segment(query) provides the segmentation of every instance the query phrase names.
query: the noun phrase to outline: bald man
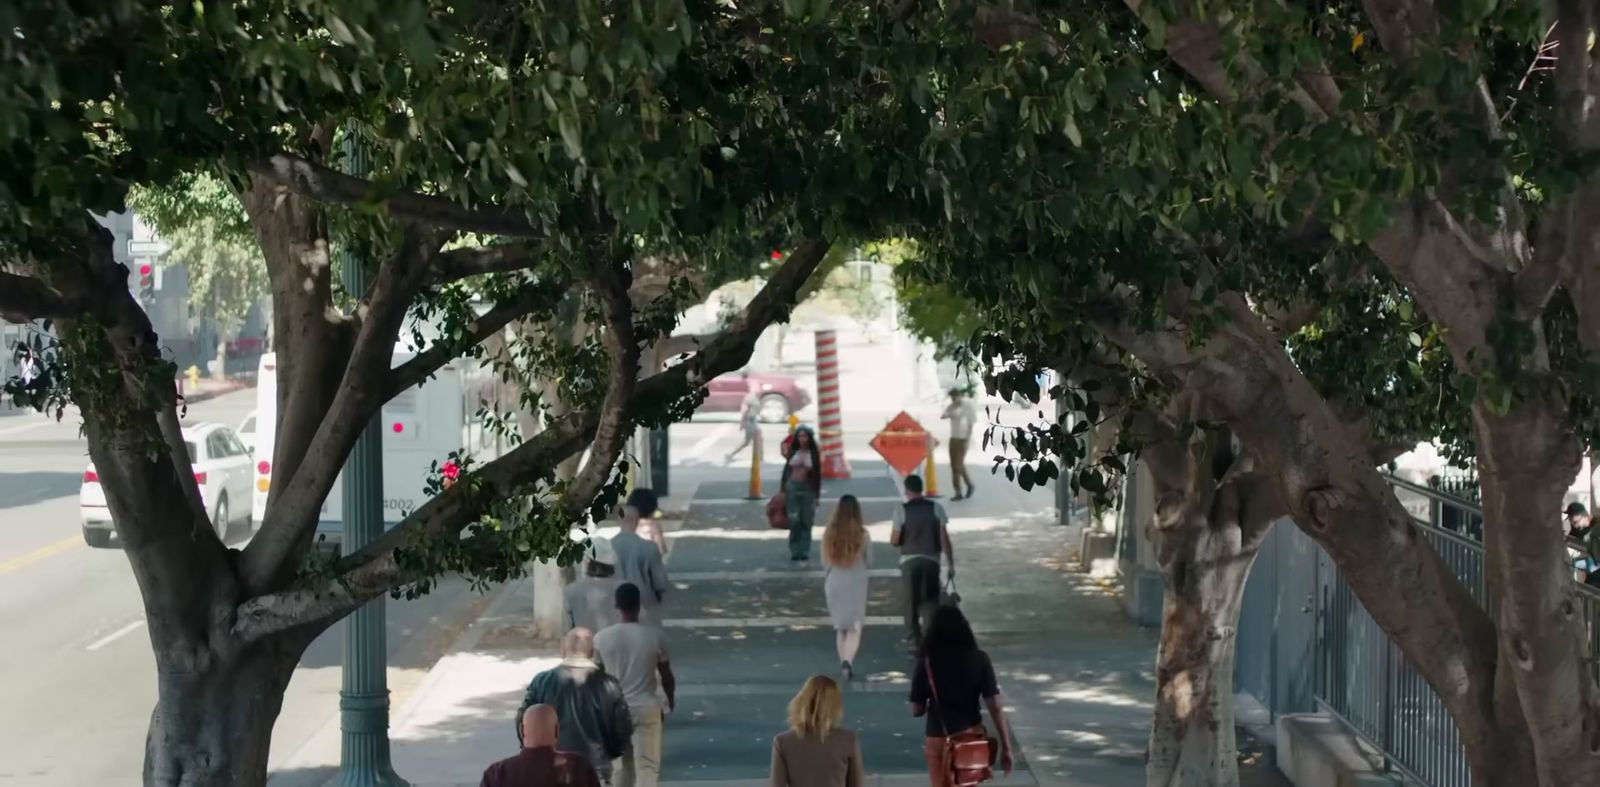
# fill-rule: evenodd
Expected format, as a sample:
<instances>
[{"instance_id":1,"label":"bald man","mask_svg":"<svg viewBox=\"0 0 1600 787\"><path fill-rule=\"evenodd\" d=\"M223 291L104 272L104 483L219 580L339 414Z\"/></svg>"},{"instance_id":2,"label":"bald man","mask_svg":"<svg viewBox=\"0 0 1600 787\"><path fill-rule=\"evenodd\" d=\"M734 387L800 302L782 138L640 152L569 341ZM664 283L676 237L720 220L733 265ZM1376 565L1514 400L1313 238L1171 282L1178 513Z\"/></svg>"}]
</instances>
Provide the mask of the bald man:
<instances>
[{"instance_id":1,"label":"bald man","mask_svg":"<svg viewBox=\"0 0 1600 787\"><path fill-rule=\"evenodd\" d=\"M557 747L564 751L581 753L588 757L603 784L610 785L613 774L613 761L623 756L631 740L633 726L629 708L619 678L606 674L595 661L593 635L587 628L578 627L568 632L562 642L562 663L535 676L527 688L518 717L520 722L524 710L537 705L554 706L559 718L559 736Z\"/></svg>"},{"instance_id":2,"label":"bald man","mask_svg":"<svg viewBox=\"0 0 1600 787\"><path fill-rule=\"evenodd\" d=\"M522 716L523 749L516 755L493 764L484 771L480 787L600 787L598 776L584 755L558 751L559 725L558 714L552 706L540 704L527 708Z\"/></svg>"}]
</instances>

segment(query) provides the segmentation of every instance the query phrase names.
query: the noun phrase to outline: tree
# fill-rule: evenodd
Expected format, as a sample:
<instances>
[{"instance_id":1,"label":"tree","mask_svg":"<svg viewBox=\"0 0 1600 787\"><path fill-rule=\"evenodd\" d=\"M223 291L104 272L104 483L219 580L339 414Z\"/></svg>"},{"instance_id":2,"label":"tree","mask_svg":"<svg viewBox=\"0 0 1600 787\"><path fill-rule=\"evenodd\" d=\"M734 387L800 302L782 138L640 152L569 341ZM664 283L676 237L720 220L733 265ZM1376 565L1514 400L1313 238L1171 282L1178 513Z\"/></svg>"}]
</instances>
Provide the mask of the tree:
<instances>
[{"instance_id":1,"label":"tree","mask_svg":"<svg viewBox=\"0 0 1600 787\"><path fill-rule=\"evenodd\" d=\"M1224 425L1268 478L1278 505L1327 550L1366 607L1446 703L1479 784L1566 784L1600 778L1585 732L1599 728L1591 677L1584 673L1559 527L1559 503L1593 422L1586 382L1586 272L1593 269L1591 85L1585 52L1596 21L1584 11L1562 7L1559 19L1541 19L1537 8L1395 6L1233 9L1223 25L1188 4L1131 4L1138 17L1103 8L997 11L968 18L991 53L987 68L949 56L940 119L948 144L917 163L937 175L942 204L907 232L931 251L928 279L951 283L981 305L1036 319L1001 321L1013 350L1046 359L1063 334L1127 360L1189 416L1175 423L1190 439ZM1491 615L1439 560L1373 468L1397 439L1442 435L1477 457L1484 487ZM1190 617L1169 598L1167 622L1190 630L1164 632L1159 710L1182 724L1152 736L1151 784L1227 783L1229 776L1213 687L1233 633L1224 604ZM1186 461L1195 484L1170 486L1161 523L1218 517L1197 493L1228 477L1209 436ZM1199 577L1213 601L1228 595L1202 554L1185 547L1165 570L1171 589ZM1162 540L1184 533L1252 542L1252 530L1159 527ZM1317 309L1329 293L1350 293L1358 309ZM1395 344L1413 348L1397 366L1354 359L1391 357ZM1369 333L1312 346L1347 325ZM1079 450L1047 429L1051 449ZM1541 46L1553 22L1559 50ZM996 384L1027 389L1015 374ZM1373 400L1390 412L1366 418Z\"/></svg>"},{"instance_id":2,"label":"tree","mask_svg":"<svg viewBox=\"0 0 1600 787\"><path fill-rule=\"evenodd\" d=\"M188 306L196 312L209 315L217 324L216 376L223 377L227 344L236 337L250 311L266 294L268 287L267 269L236 196L214 177L192 174L167 189L136 189L130 193L130 206L154 225L169 247L166 259L184 262L189 274Z\"/></svg>"},{"instance_id":3,"label":"tree","mask_svg":"<svg viewBox=\"0 0 1600 787\"><path fill-rule=\"evenodd\" d=\"M143 778L149 785L262 784L271 729L289 674L307 644L341 616L383 593L423 593L445 571L492 583L517 574L534 558L572 556L566 532L609 504L618 489L617 461L634 423L655 424L689 413L704 382L745 362L759 333L786 313L835 237L850 238L865 226L863 150L884 122L853 102L855 65L829 50L827 29L771 9L666 3L646 12L592 1L542 6L351 1L0 11L0 21L21 33L0 44L0 86L8 104L0 142L9 152L0 229L0 305L5 313L55 320L62 340L50 355L65 385L35 392L37 402L71 399L83 411L90 449L142 593L160 677ZM230 550L211 534L182 450L172 372L146 319L122 286L107 236L84 213L122 207L132 186L170 190L190 176L213 176L236 192L269 274L279 364L278 417L268 513L248 547ZM462 355L481 357L505 376L536 371L561 380L570 410L496 460L477 464L458 456L455 482L428 481L426 502L380 539L329 564L309 559L318 511L361 428L385 401ZM789 251L745 310L680 363L641 379L642 350L665 332L681 305L671 296L636 302L632 284L644 260L672 256L706 272L745 267L776 244ZM593 334L575 347L503 335L509 325L552 310L568 293L579 292ZM445 336L391 371L392 350L407 318L436 323ZM356 253L375 274L366 292L342 292L332 249ZM587 448L590 457L569 480L555 480L556 466ZM489 338L505 344L505 357L484 355ZM876 24L863 10L849 24Z\"/></svg>"}]
</instances>

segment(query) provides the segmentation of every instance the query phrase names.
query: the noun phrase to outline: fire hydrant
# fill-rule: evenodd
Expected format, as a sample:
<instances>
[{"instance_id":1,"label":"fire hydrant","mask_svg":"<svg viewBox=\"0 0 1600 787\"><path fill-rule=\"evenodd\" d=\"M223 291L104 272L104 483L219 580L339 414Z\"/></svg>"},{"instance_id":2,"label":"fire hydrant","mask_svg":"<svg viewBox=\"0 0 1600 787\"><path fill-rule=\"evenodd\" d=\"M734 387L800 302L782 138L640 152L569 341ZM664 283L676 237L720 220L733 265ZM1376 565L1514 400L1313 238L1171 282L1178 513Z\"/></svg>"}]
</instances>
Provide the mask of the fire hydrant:
<instances>
[{"instance_id":1,"label":"fire hydrant","mask_svg":"<svg viewBox=\"0 0 1600 787\"><path fill-rule=\"evenodd\" d=\"M199 385L200 371L197 365L191 365L186 371L186 375L188 379L188 384L192 390L197 389Z\"/></svg>"}]
</instances>

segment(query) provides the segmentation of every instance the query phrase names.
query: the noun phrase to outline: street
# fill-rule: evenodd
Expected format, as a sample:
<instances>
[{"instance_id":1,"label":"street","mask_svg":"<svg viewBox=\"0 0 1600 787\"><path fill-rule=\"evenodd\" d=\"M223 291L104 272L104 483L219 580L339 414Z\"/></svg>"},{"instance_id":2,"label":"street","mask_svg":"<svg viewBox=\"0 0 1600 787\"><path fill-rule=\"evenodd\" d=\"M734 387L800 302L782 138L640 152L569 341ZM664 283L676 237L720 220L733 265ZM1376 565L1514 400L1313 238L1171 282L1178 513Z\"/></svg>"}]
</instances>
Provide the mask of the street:
<instances>
[{"instance_id":1,"label":"street","mask_svg":"<svg viewBox=\"0 0 1600 787\"><path fill-rule=\"evenodd\" d=\"M88 456L73 411L59 424L34 413L7 411L0 419L0 628L7 633L0 653L0 708L0 783L37 787L140 784L145 732L155 700L154 664L135 580L119 545L99 550L85 545L79 527L78 492ZM484 600L459 579L449 579L422 600L389 603L390 678L396 703L418 682L463 625L482 608ZM311 645L291 683L274 735L273 756L278 759L323 728L337 712L343 628L337 625ZM213 421L233 427L254 407L255 390L245 390L190 406L185 424ZM234 532L235 547L248 536Z\"/></svg>"}]
</instances>

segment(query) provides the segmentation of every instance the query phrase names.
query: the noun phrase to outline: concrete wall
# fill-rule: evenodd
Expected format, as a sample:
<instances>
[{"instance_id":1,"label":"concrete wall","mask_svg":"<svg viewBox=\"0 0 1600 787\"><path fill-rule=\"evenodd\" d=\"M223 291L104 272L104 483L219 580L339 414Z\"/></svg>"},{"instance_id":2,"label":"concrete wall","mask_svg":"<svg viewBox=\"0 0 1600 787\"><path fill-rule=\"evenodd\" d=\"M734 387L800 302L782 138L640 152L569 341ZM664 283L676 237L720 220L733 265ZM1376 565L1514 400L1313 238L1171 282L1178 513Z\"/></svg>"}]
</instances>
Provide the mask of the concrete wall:
<instances>
[{"instance_id":1,"label":"concrete wall","mask_svg":"<svg viewBox=\"0 0 1600 787\"><path fill-rule=\"evenodd\" d=\"M1153 546L1146 537L1146 529L1154 510L1153 486L1143 462L1136 462L1125 481L1120 507L1117 511L1118 550L1123 590L1121 598L1125 612L1140 626L1158 627L1161 623L1164 591Z\"/></svg>"}]
</instances>

